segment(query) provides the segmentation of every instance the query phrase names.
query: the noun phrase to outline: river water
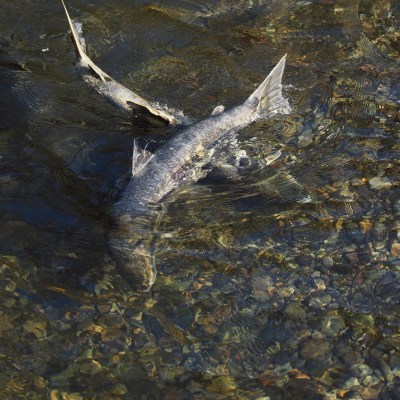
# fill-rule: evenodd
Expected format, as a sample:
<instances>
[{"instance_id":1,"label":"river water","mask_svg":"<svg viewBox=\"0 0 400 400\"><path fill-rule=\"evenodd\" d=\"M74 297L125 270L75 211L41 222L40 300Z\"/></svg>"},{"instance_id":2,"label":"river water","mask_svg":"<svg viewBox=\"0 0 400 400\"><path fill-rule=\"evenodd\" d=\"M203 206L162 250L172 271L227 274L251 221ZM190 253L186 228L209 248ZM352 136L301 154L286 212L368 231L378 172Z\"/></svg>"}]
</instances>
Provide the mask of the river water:
<instances>
[{"instance_id":1,"label":"river water","mask_svg":"<svg viewBox=\"0 0 400 400\"><path fill-rule=\"evenodd\" d=\"M165 202L163 219L154 235L158 275L150 292L133 291L115 267L106 242L111 207L129 178L133 138L154 149L175 133L171 129L135 124L127 114L112 107L83 81L74 67L75 56L62 6L59 1L0 0L0 211L0 398L5 399L330 399L397 399L400 388L400 207L399 186L400 2L395 0L239 0L233 3L225 0L150 0L68 1L70 15L82 22L90 57L109 75L149 100L180 109L194 121L208 116L217 105L234 106L245 100L285 52L288 56L283 90L292 107L292 114L253 124L239 133L237 151L245 151L258 167L248 170L239 181L215 175L182 189ZM269 166L258 163L281 150L281 156Z\"/></svg>"}]
</instances>

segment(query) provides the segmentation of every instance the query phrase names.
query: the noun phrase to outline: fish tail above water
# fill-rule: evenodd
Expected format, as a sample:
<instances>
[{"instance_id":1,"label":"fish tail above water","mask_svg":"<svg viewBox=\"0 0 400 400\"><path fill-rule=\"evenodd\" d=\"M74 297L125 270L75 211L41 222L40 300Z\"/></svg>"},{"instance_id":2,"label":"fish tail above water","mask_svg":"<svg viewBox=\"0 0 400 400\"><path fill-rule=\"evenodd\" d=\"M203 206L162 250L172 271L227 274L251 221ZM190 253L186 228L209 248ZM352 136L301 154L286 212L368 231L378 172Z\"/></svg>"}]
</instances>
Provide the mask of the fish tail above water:
<instances>
[{"instance_id":1,"label":"fish tail above water","mask_svg":"<svg viewBox=\"0 0 400 400\"><path fill-rule=\"evenodd\" d=\"M70 17L67 9L63 0L61 0L65 11L70 28L73 43L76 50L78 60L77 65L85 81L88 83L98 92L117 107L131 113L137 113L142 116L151 115L154 122L154 119L167 125L187 124L190 121L179 111L170 109L161 106L156 103L151 103L111 78L108 74L103 71L90 59L86 53L86 46L83 38L80 33L80 24L73 21Z\"/></svg>"},{"instance_id":2,"label":"fish tail above water","mask_svg":"<svg viewBox=\"0 0 400 400\"><path fill-rule=\"evenodd\" d=\"M255 108L255 119L269 117L275 114L286 114L291 112L290 106L287 100L282 96L282 78L285 67L286 59L286 55L284 55L261 84L258 87L245 102Z\"/></svg>"},{"instance_id":3,"label":"fish tail above water","mask_svg":"<svg viewBox=\"0 0 400 400\"><path fill-rule=\"evenodd\" d=\"M80 65L89 69L95 74L95 76L99 79L104 82L111 80L113 79L93 63L86 53L86 46L81 35L79 31L80 27L78 23L73 22L70 17L67 9L63 0L61 0L64 8L71 31L73 42L77 55Z\"/></svg>"}]
</instances>

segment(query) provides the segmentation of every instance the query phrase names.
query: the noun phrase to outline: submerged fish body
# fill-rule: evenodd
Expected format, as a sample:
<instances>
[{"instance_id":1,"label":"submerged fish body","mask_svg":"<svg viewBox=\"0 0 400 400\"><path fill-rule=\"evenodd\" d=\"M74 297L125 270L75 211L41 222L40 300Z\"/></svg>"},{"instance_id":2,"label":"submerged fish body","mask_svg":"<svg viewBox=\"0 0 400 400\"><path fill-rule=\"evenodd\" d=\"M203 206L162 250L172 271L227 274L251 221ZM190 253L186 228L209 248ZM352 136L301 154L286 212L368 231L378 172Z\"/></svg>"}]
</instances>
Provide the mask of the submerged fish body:
<instances>
[{"instance_id":1,"label":"submerged fish body","mask_svg":"<svg viewBox=\"0 0 400 400\"><path fill-rule=\"evenodd\" d=\"M142 289L150 289L157 275L152 250L152 230L161 214L153 209L170 193L178 187L198 180L206 175L208 170L202 168L212 160L215 149L228 138L238 131L256 120L290 112L289 102L282 96L281 82L285 66L286 56L284 56L261 84L245 102L231 109L225 111L223 106L217 106L209 117L182 129L178 134L163 145L152 155L139 154L136 146L134 146L132 171L132 177L118 202L111 208L115 223L109 232L109 242L111 251L117 266L131 284ZM158 108L113 80L92 62L86 54L83 40L80 36L76 25L71 20L65 8L78 56L78 67L85 80L94 86L96 90L121 108L129 109L132 104L145 108L148 112L171 124L181 124L188 121L181 114L172 113L168 108Z\"/></svg>"}]
</instances>

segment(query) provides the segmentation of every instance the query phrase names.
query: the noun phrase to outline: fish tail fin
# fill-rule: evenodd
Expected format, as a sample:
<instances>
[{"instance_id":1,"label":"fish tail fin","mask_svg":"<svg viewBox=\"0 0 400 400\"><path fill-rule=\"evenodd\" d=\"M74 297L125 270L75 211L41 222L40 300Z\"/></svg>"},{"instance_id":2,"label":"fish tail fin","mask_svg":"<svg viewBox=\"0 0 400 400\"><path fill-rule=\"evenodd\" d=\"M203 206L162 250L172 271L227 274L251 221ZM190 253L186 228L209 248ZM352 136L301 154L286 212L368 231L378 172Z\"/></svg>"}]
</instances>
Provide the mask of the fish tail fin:
<instances>
[{"instance_id":1,"label":"fish tail fin","mask_svg":"<svg viewBox=\"0 0 400 400\"><path fill-rule=\"evenodd\" d=\"M255 112L258 118L275 114L288 114L291 110L289 103L282 95L282 78L285 66L286 58L286 53L276 65L265 79L246 101L248 103L255 107Z\"/></svg>"},{"instance_id":2,"label":"fish tail fin","mask_svg":"<svg viewBox=\"0 0 400 400\"><path fill-rule=\"evenodd\" d=\"M68 11L64 2L64 0L61 0L62 3L65 11L70 28L74 46L75 46L76 51L79 59L83 59L87 58L87 56L85 52L86 48L85 44L81 42L81 37L75 24L70 17Z\"/></svg>"},{"instance_id":3,"label":"fish tail fin","mask_svg":"<svg viewBox=\"0 0 400 400\"><path fill-rule=\"evenodd\" d=\"M74 23L70 17L68 11L64 2L64 0L61 0L65 11L70 28L73 43L76 50L77 56L80 63L83 66L90 69L98 78L105 82L111 79L108 75L93 63L86 53L86 45L78 30L79 24Z\"/></svg>"}]
</instances>

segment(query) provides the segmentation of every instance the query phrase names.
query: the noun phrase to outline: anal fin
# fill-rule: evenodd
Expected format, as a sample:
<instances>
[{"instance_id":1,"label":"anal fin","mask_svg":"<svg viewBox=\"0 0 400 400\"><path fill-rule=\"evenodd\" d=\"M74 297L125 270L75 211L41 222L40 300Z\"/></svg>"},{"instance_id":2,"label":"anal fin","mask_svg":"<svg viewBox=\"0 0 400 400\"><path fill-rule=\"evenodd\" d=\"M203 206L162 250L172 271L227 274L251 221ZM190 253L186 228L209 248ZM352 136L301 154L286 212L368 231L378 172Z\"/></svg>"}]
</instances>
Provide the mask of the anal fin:
<instances>
[{"instance_id":1,"label":"anal fin","mask_svg":"<svg viewBox=\"0 0 400 400\"><path fill-rule=\"evenodd\" d=\"M148 108L137 103L131 101L127 101L127 105L131 107L133 115L132 116L133 118L147 123L154 127L165 127L169 125L170 121L163 117L155 114L151 112ZM137 121L134 121L136 126L138 125ZM140 127L140 121L139 124Z\"/></svg>"}]
</instances>

